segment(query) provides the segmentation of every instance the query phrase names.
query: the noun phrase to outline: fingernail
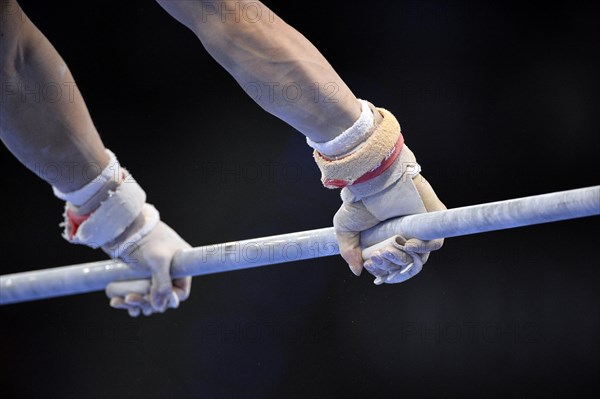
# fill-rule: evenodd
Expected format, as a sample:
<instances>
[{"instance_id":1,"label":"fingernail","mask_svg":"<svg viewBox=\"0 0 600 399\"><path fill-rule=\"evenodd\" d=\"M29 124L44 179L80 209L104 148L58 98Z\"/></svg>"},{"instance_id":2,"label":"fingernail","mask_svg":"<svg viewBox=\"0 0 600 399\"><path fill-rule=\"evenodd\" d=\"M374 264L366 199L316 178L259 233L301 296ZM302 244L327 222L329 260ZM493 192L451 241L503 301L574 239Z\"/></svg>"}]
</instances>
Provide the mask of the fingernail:
<instances>
[{"instance_id":1,"label":"fingernail","mask_svg":"<svg viewBox=\"0 0 600 399\"><path fill-rule=\"evenodd\" d=\"M398 270L390 274L386 277L385 282L389 282L388 283L395 280L398 275L403 273L403 271L398 271Z\"/></svg>"},{"instance_id":2,"label":"fingernail","mask_svg":"<svg viewBox=\"0 0 600 399\"><path fill-rule=\"evenodd\" d=\"M179 298L175 292L172 292L168 302L168 306L171 308L176 309L179 307L180 302Z\"/></svg>"},{"instance_id":3,"label":"fingernail","mask_svg":"<svg viewBox=\"0 0 600 399\"><path fill-rule=\"evenodd\" d=\"M360 276L362 272L362 267L359 267L350 265L350 269L355 276Z\"/></svg>"},{"instance_id":4,"label":"fingernail","mask_svg":"<svg viewBox=\"0 0 600 399\"><path fill-rule=\"evenodd\" d=\"M135 304L139 303L135 296L131 295L127 295L125 298L125 302L129 304Z\"/></svg>"},{"instance_id":5,"label":"fingernail","mask_svg":"<svg viewBox=\"0 0 600 399\"><path fill-rule=\"evenodd\" d=\"M411 263L408 265L398 273L403 274L410 271L413 268L414 264L415 263Z\"/></svg>"}]
</instances>

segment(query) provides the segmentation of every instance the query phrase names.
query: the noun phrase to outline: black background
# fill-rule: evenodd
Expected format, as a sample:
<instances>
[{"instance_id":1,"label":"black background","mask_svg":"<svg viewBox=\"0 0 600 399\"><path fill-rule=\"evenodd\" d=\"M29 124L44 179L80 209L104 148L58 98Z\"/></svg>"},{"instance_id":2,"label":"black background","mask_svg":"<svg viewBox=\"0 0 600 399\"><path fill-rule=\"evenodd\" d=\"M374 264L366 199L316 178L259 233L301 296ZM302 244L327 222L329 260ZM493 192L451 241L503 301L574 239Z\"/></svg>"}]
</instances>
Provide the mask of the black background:
<instances>
[{"instance_id":1,"label":"black background","mask_svg":"<svg viewBox=\"0 0 600 399\"><path fill-rule=\"evenodd\" d=\"M598 395L600 312L597 218L589 218L449 239L419 276L403 284L375 287L369 275L354 278L339 256L195 278L191 298L176 311L137 320L108 307L103 292L0 307L0 382L2 397L112 398L167 397L243 398L264 397L539 397ZM402 123L404 136L442 200L453 207L582 187L598 184L599 38L599 5L571 2L528 4L500 2L374 1L267 2L281 17L304 34L322 51L356 95L392 111ZM338 192L324 189L303 136L257 106L206 52L194 35L151 1L106 2L22 1L23 9L62 54L73 74L105 143L140 182L166 222L195 246L330 226L339 202ZM1 254L2 274L104 259L103 253L66 243L58 234L62 203L53 196L49 186L19 164L5 148L1 148L2 192Z\"/></svg>"}]
</instances>

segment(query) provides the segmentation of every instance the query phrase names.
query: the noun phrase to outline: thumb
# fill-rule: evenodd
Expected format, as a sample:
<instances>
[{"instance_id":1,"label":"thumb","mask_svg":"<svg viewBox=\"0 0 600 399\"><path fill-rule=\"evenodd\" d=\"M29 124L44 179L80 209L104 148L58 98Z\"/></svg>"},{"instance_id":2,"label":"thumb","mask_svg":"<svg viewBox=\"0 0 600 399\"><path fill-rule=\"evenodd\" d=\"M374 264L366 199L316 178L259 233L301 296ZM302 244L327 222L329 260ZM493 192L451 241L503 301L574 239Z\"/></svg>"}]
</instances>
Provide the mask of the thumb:
<instances>
[{"instance_id":1,"label":"thumb","mask_svg":"<svg viewBox=\"0 0 600 399\"><path fill-rule=\"evenodd\" d=\"M357 277L361 275L363 268L363 263L362 252L360 248L360 232L337 232L336 235L340 249L340 254L349 265L350 269Z\"/></svg>"},{"instance_id":2,"label":"thumb","mask_svg":"<svg viewBox=\"0 0 600 399\"><path fill-rule=\"evenodd\" d=\"M169 301L172 291L172 283L169 271L170 261L165 261L159 267L153 268L152 275L152 283L150 293L150 298L152 306L155 310L161 312L165 311L169 303Z\"/></svg>"},{"instance_id":3,"label":"thumb","mask_svg":"<svg viewBox=\"0 0 600 399\"><path fill-rule=\"evenodd\" d=\"M424 254L438 250L443 246L444 239L425 240L420 240L415 238L411 238L404 243L403 248L406 251L415 253Z\"/></svg>"},{"instance_id":4,"label":"thumb","mask_svg":"<svg viewBox=\"0 0 600 399\"><path fill-rule=\"evenodd\" d=\"M362 202L359 201L354 203L344 202L334 216L333 220L334 228L340 249L340 254L349 265L352 272L358 276L362 273L363 263L362 252L360 246L360 232L378 224L379 220L369 212Z\"/></svg>"}]
</instances>

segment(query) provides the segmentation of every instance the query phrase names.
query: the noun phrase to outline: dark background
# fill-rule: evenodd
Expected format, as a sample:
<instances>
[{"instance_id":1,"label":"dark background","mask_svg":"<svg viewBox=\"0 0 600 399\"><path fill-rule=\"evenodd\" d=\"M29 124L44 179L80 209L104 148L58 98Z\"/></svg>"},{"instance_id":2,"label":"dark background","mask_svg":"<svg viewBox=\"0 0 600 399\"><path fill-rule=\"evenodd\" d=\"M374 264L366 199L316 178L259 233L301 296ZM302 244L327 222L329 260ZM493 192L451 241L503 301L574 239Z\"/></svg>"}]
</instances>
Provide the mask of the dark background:
<instances>
[{"instance_id":1,"label":"dark background","mask_svg":"<svg viewBox=\"0 0 600 399\"><path fill-rule=\"evenodd\" d=\"M191 298L176 311L137 320L108 307L103 292L0 307L0 382L2 397L111 398L170 397L243 398L268 397L511 397L596 396L600 369L600 274L597 263L598 219L589 218L449 239L439 253L434 254L420 275L404 284L375 287L369 275L354 277L339 256L195 278ZM356 95L392 111L400 120L405 138L443 202L452 207L597 185L599 88L598 69L599 5L574 2L540 3L408 1L348 2L269 2L270 8L307 36L325 55ZM330 226L340 202L338 192L324 189L303 136L257 106L204 50L195 36L151 1L105 2L21 1L24 10L61 53L71 69L105 143L140 182L166 222L195 246ZM104 259L103 253L65 243L58 228L63 204L53 196L49 186L19 164L5 148L0 148L2 177L1 270L2 274Z\"/></svg>"}]
</instances>

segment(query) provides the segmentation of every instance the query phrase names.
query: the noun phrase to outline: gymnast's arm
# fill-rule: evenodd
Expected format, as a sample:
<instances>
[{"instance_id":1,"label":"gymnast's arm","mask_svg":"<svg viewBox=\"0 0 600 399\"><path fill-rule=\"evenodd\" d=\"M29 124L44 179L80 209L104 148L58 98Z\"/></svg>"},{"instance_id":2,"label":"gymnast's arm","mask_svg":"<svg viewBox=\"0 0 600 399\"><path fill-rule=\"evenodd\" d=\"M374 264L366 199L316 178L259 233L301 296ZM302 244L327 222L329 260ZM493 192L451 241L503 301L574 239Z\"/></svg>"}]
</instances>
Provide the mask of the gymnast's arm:
<instances>
[{"instance_id":1,"label":"gymnast's arm","mask_svg":"<svg viewBox=\"0 0 600 399\"><path fill-rule=\"evenodd\" d=\"M413 213L446 209L429 184L421 175L413 155L403 143L400 127L391 114L357 98L325 58L312 43L263 4L255 0L247 1L158 0L159 4L172 16L193 31L206 49L262 108L281 119L306 136L322 173L322 182L329 188L342 188L343 205L333 219L341 254L355 274L360 274L364 265L376 278L376 284L400 282L417 273L431 251L441 247L442 241L423 242L408 238L401 245L384 247L366 262L362 259L359 240L361 232L388 218ZM322 96L315 102L315 87L329 92L333 96ZM286 91L286 87L292 87L292 94Z\"/></svg>"},{"instance_id":2,"label":"gymnast's arm","mask_svg":"<svg viewBox=\"0 0 600 399\"><path fill-rule=\"evenodd\" d=\"M55 193L71 201L67 207L69 212L65 236L69 241L102 246L106 253L115 254L131 236L145 226L148 216L154 216L155 226L144 237L127 247L129 252L121 251L118 255L125 261L137 267L149 268L153 276L152 297L145 299L138 292L127 297L127 285L112 286L111 303L114 307L125 308L134 314L164 311L166 302L174 303L187 298L190 288L190 278L176 281L173 288L168 272L170 260L175 251L189 246L162 222L157 222L156 215L140 198L146 199L140 187L123 179L127 171L121 169L106 149L93 123L82 96L68 67L48 40L29 19L16 1L0 0L0 85L2 92L0 115L0 138L12 154L31 171L38 171L38 176L53 186ZM93 220L89 215L101 209L103 201L107 201L110 192L133 192L138 194L137 201L128 214L130 223L124 227L115 222L115 231L106 228L104 237L80 235ZM59 87L62 95L50 100L41 97L41 89L51 85ZM61 173L48 175L39 172L48 164L58 166ZM94 221L106 227L113 227L109 216L106 221ZM75 228L69 222L81 223ZM135 306L129 306L126 301L135 302ZM174 292L178 299L170 299Z\"/></svg>"},{"instance_id":3,"label":"gymnast's arm","mask_svg":"<svg viewBox=\"0 0 600 399\"><path fill-rule=\"evenodd\" d=\"M360 113L360 105L354 95L321 53L303 36L258 1L238 1L158 0L159 4L175 18L194 32L205 48L233 77L262 108L283 120L314 141L329 141L355 122ZM302 94L290 102L289 96L296 97L296 93L286 93L281 89L289 83L300 86ZM331 96L314 101L315 84L319 84L319 90L327 91L323 96Z\"/></svg>"},{"instance_id":4,"label":"gymnast's arm","mask_svg":"<svg viewBox=\"0 0 600 399\"><path fill-rule=\"evenodd\" d=\"M87 176L81 168L85 165L98 165L103 169L108 163L108 157L104 150L103 144L93 124L85 104L69 70L60 56L44 36L27 17L16 1L1 0L0 60L1 64L2 99L0 132L2 140L11 152L29 169L35 171L37 165L57 164L65 168L60 174L50 176L40 175L40 177L63 192L73 191L90 182L96 175ZM56 101L47 101L41 98L41 89L50 84L60 87L62 94Z\"/></svg>"}]
</instances>

